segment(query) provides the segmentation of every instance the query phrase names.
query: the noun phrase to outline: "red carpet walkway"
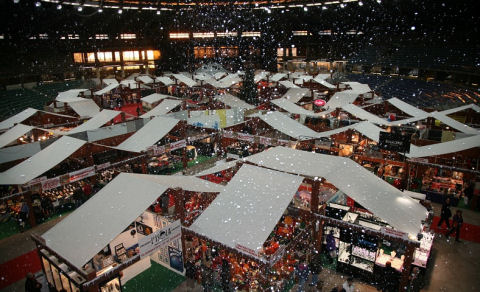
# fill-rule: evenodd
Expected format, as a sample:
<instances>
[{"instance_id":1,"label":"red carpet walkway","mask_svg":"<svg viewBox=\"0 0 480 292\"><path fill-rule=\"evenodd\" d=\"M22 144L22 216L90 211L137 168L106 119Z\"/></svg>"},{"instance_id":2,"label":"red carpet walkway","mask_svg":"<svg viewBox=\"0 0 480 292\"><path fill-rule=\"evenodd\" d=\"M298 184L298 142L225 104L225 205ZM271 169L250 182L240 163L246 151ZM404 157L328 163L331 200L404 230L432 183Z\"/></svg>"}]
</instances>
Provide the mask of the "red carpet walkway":
<instances>
[{"instance_id":1,"label":"red carpet walkway","mask_svg":"<svg viewBox=\"0 0 480 292\"><path fill-rule=\"evenodd\" d=\"M466 223L463 223L461 228L460 235L460 239L473 242L480 243L480 226L478 226ZM436 227L440 219L440 217L436 216L435 215L432 221L431 229L437 232L440 230ZM443 223L443 230L441 230L441 233L445 234L447 232L445 223ZM454 232L451 236L451 238L455 236ZM450 219L450 225L452 224Z\"/></svg>"},{"instance_id":2,"label":"red carpet walkway","mask_svg":"<svg viewBox=\"0 0 480 292\"><path fill-rule=\"evenodd\" d=\"M137 108L140 107L141 113L139 114L143 114L144 113L143 110L141 103L135 103L133 104L129 104L125 105L120 108L116 107L115 110L124 112L127 114L127 118L130 116L138 116L137 113ZM114 123L118 123L121 122L121 118L122 117L118 116L114 119Z\"/></svg>"},{"instance_id":3,"label":"red carpet walkway","mask_svg":"<svg viewBox=\"0 0 480 292\"><path fill-rule=\"evenodd\" d=\"M28 272L37 273L41 268L41 264L36 249L25 254L11 260L0 265L0 290L24 278Z\"/></svg>"}]
</instances>

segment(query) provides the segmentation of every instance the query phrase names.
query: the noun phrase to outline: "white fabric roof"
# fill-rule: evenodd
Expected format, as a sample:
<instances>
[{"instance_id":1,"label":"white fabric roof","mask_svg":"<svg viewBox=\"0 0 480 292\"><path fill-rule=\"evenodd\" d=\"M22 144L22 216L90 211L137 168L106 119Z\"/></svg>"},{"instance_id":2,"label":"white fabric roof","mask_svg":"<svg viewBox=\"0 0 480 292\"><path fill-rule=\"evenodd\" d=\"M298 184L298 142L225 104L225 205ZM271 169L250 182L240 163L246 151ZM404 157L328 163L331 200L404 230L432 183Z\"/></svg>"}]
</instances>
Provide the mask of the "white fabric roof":
<instances>
[{"instance_id":1,"label":"white fabric roof","mask_svg":"<svg viewBox=\"0 0 480 292\"><path fill-rule=\"evenodd\" d=\"M34 129L34 127L21 124L17 124L17 125L0 135L0 148L2 148L15 141L20 137Z\"/></svg>"},{"instance_id":2,"label":"white fabric roof","mask_svg":"<svg viewBox=\"0 0 480 292\"><path fill-rule=\"evenodd\" d=\"M323 177L357 202L377 216L384 220L396 229L416 236L421 229L421 221L425 219L427 215L426 209L394 187L350 159L342 157L319 154L282 147L276 147L245 158L247 161L273 169L313 177Z\"/></svg>"},{"instance_id":3,"label":"white fabric roof","mask_svg":"<svg viewBox=\"0 0 480 292\"><path fill-rule=\"evenodd\" d=\"M313 80L319 83L323 80L324 81L330 77L330 74L318 74L317 77L316 75L314 79L313 77Z\"/></svg>"},{"instance_id":4,"label":"white fabric roof","mask_svg":"<svg viewBox=\"0 0 480 292\"><path fill-rule=\"evenodd\" d=\"M285 211L303 180L303 177L288 174L244 164L225 188L191 226L190 229L213 240L235 249L238 245L245 247L258 253Z\"/></svg>"},{"instance_id":5,"label":"white fabric roof","mask_svg":"<svg viewBox=\"0 0 480 292\"><path fill-rule=\"evenodd\" d=\"M287 90L287 92L281 97L284 98L294 103L296 103L300 100L306 95L308 94L310 90L307 88L291 88Z\"/></svg>"},{"instance_id":6,"label":"white fabric roof","mask_svg":"<svg viewBox=\"0 0 480 292\"><path fill-rule=\"evenodd\" d=\"M224 160L219 160L221 161L217 161L216 165L210 168L196 174L195 175L196 177L200 176L217 173L218 172L234 167L238 161L236 160L234 160L227 162Z\"/></svg>"},{"instance_id":7,"label":"white fabric roof","mask_svg":"<svg viewBox=\"0 0 480 292\"><path fill-rule=\"evenodd\" d=\"M95 92L94 91L94 95L102 95L106 93L108 93L119 86L119 84L117 83L113 83L106 86L106 87L102 89Z\"/></svg>"},{"instance_id":8,"label":"white fabric roof","mask_svg":"<svg viewBox=\"0 0 480 292\"><path fill-rule=\"evenodd\" d=\"M290 81L288 80L281 80L283 81L279 81L279 85L280 84L287 88L299 88L299 87Z\"/></svg>"},{"instance_id":9,"label":"white fabric roof","mask_svg":"<svg viewBox=\"0 0 480 292\"><path fill-rule=\"evenodd\" d=\"M467 105L466 105L458 107L443 111L439 112L442 114L447 115L458 112L459 111L465 110L470 108L477 112L480 112L480 107L474 104L469 104Z\"/></svg>"},{"instance_id":10,"label":"white fabric roof","mask_svg":"<svg viewBox=\"0 0 480 292\"><path fill-rule=\"evenodd\" d=\"M6 185L13 184L24 184L44 173L68 157L87 142L82 140L66 136L62 137L44 149L28 159L0 174L0 184Z\"/></svg>"},{"instance_id":11,"label":"white fabric roof","mask_svg":"<svg viewBox=\"0 0 480 292\"><path fill-rule=\"evenodd\" d=\"M298 140L307 140L313 137L318 137L319 133L314 131L298 122L279 112L270 112L264 115L258 117L265 122L273 128L285 134Z\"/></svg>"},{"instance_id":12,"label":"white fabric roof","mask_svg":"<svg viewBox=\"0 0 480 292\"><path fill-rule=\"evenodd\" d=\"M84 92L88 90L89 89L72 89L70 90L66 90L68 91L58 93L57 97L56 98L57 101L69 103L68 102L78 101L82 99L77 96L82 92Z\"/></svg>"},{"instance_id":13,"label":"white fabric roof","mask_svg":"<svg viewBox=\"0 0 480 292\"><path fill-rule=\"evenodd\" d=\"M156 77L155 80L157 82L159 82L164 83L162 84L169 86L167 85L175 84L175 82L171 79L170 78L165 76L160 76L162 77Z\"/></svg>"},{"instance_id":14,"label":"white fabric roof","mask_svg":"<svg viewBox=\"0 0 480 292\"><path fill-rule=\"evenodd\" d=\"M320 78L315 78L312 80L326 87L331 89L335 89L336 87L336 86L331 84Z\"/></svg>"},{"instance_id":15,"label":"white fabric roof","mask_svg":"<svg viewBox=\"0 0 480 292\"><path fill-rule=\"evenodd\" d=\"M92 117L96 115L100 112L100 108L99 107L93 100L89 99L81 99L83 100L73 102L69 102L68 105L81 117Z\"/></svg>"},{"instance_id":16,"label":"white fabric roof","mask_svg":"<svg viewBox=\"0 0 480 292\"><path fill-rule=\"evenodd\" d=\"M283 78L287 76L287 74L283 73L276 73L268 79L270 79L270 81L277 82Z\"/></svg>"},{"instance_id":17,"label":"white fabric roof","mask_svg":"<svg viewBox=\"0 0 480 292\"><path fill-rule=\"evenodd\" d=\"M379 142L379 140L380 132L384 130L371 123L367 121L365 121L352 125L351 128L359 132L363 135L374 141Z\"/></svg>"},{"instance_id":18,"label":"white fabric roof","mask_svg":"<svg viewBox=\"0 0 480 292\"><path fill-rule=\"evenodd\" d=\"M271 103L285 110L290 113L311 116L320 116L312 111L307 110L284 98L280 98L278 99L271 100Z\"/></svg>"},{"instance_id":19,"label":"white fabric roof","mask_svg":"<svg viewBox=\"0 0 480 292\"><path fill-rule=\"evenodd\" d=\"M372 91L368 85L369 84L364 84L357 82L343 82L341 83L346 84L350 86L352 91L357 92L355 93L362 94L367 93Z\"/></svg>"},{"instance_id":20,"label":"white fabric roof","mask_svg":"<svg viewBox=\"0 0 480 292\"><path fill-rule=\"evenodd\" d=\"M30 157L42 150L41 147L40 142L37 142L25 144L21 144L10 147L0 149L0 164L3 163L14 161Z\"/></svg>"},{"instance_id":21,"label":"white fabric roof","mask_svg":"<svg viewBox=\"0 0 480 292\"><path fill-rule=\"evenodd\" d=\"M112 78L105 78L107 79L103 79L102 82L108 86L108 85L115 84L119 84L117 80Z\"/></svg>"},{"instance_id":22,"label":"white fabric roof","mask_svg":"<svg viewBox=\"0 0 480 292\"><path fill-rule=\"evenodd\" d=\"M151 94L142 98L141 97L141 101L146 103L151 104L155 103L165 98L170 97L167 95L160 94L156 93L152 93L154 94Z\"/></svg>"},{"instance_id":23,"label":"white fabric roof","mask_svg":"<svg viewBox=\"0 0 480 292\"><path fill-rule=\"evenodd\" d=\"M219 81L219 88L228 88L232 86L241 82L242 82L242 79L237 75L239 74L229 74L229 75L220 80Z\"/></svg>"},{"instance_id":24,"label":"white fabric roof","mask_svg":"<svg viewBox=\"0 0 480 292\"><path fill-rule=\"evenodd\" d=\"M145 151L149 147L153 145L162 138L169 132L178 124L179 120L174 119L170 118L157 116L150 121L134 134L127 139L115 148L121 150L129 151L134 152L138 152Z\"/></svg>"},{"instance_id":25,"label":"white fabric roof","mask_svg":"<svg viewBox=\"0 0 480 292\"><path fill-rule=\"evenodd\" d=\"M129 174L134 178L138 178L156 183L169 188L180 188L186 191L203 192L220 192L224 190L225 186L210 182L206 180L201 179L194 176L174 175L157 175L135 174Z\"/></svg>"},{"instance_id":26,"label":"white fabric roof","mask_svg":"<svg viewBox=\"0 0 480 292\"><path fill-rule=\"evenodd\" d=\"M298 78L303 75L304 75L304 74L303 70L302 72L298 71L299 72L294 72L289 74L289 79L293 79Z\"/></svg>"},{"instance_id":27,"label":"white fabric roof","mask_svg":"<svg viewBox=\"0 0 480 292\"><path fill-rule=\"evenodd\" d=\"M219 95L215 96L215 99L227 105L232 108L250 109L254 109L256 107L252 105L251 105L240 99L230 94L225 94L223 95Z\"/></svg>"},{"instance_id":28,"label":"white fabric roof","mask_svg":"<svg viewBox=\"0 0 480 292\"><path fill-rule=\"evenodd\" d=\"M20 123L32 116L38 112L38 110L33 108L27 108L21 112L1 122L0 123L0 130L8 129L16 124Z\"/></svg>"},{"instance_id":29,"label":"white fabric roof","mask_svg":"<svg viewBox=\"0 0 480 292\"><path fill-rule=\"evenodd\" d=\"M158 116L163 115L169 112L182 103L182 101L178 100L164 99L161 103L156 106L151 110L141 116L141 118L146 118L154 116Z\"/></svg>"},{"instance_id":30,"label":"white fabric roof","mask_svg":"<svg viewBox=\"0 0 480 292\"><path fill-rule=\"evenodd\" d=\"M325 105L323 108L327 110L323 112L320 113L324 115L325 115L331 112L335 111L336 108L340 108L345 105L353 103L357 98L359 94L350 90L344 90L346 91L337 92L333 95Z\"/></svg>"},{"instance_id":31,"label":"white fabric roof","mask_svg":"<svg viewBox=\"0 0 480 292\"><path fill-rule=\"evenodd\" d=\"M201 74L196 74L194 75L194 79L202 81L205 81L212 78L212 76L210 75L208 75L204 73L199 73Z\"/></svg>"},{"instance_id":32,"label":"white fabric roof","mask_svg":"<svg viewBox=\"0 0 480 292\"><path fill-rule=\"evenodd\" d=\"M476 135L469 137L440 143L418 147L419 146L411 145L410 148L410 153L405 154L408 157L426 157L446 154L453 153L477 147L480 147L480 135Z\"/></svg>"},{"instance_id":33,"label":"white fabric roof","mask_svg":"<svg viewBox=\"0 0 480 292\"><path fill-rule=\"evenodd\" d=\"M342 106L342 109L355 116L363 120L366 120L376 124L384 125L388 125L391 123L390 122L371 113L353 104L347 104Z\"/></svg>"},{"instance_id":34,"label":"white fabric roof","mask_svg":"<svg viewBox=\"0 0 480 292\"><path fill-rule=\"evenodd\" d=\"M99 128L114 118L121 113L120 111L108 110L104 109L93 117L82 124L74 128L66 133L68 135L85 131L90 130L98 129Z\"/></svg>"},{"instance_id":35,"label":"white fabric roof","mask_svg":"<svg viewBox=\"0 0 480 292\"><path fill-rule=\"evenodd\" d=\"M259 71L261 72L257 72L254 77L254 82L256 83L264 79L266 79L266 78L270 73L267 71Z\"/></svg>"},{"instance_id":36,"label":"white fabric roof","mask_svg":"<svg viewBox=\"0 0 480 292\"><path fill-rule=\"evenodd\" d=\"M453 119L441 113L437 112L433 112L429 114L436 119L449 126L455 129L464 133L476 135L480 134L478 130L468 126Z\"/></svg>"},{"instance_id":37,"label":"white fabric roof","mask_svg":"<svg viewBox=\"0 0 480 292\"><path fill-rule=\"evenodd\" d=\"M125 79L121 81L120 84L124 86L128 87L132 89L137 88L137 84L139 83L133 79Z\"/></svg>"},{"instance_id":38,"label":"white fabric roof","mask_svg":"<svg viewBox=\"0 0 480 292\"><path fill-rule=\"evenodd\" d=\"M413 117L422 117L426 118L429 114L426 112L403 101L399 99L394 97L394 98L389 99L388 102L407 114Z\"/></svg>"},{"instance_id":39,"label":"white fabric roof","mask_svg":"<svg viewBox=\"0 0 480 292\"><path fill-rule=\"evenodd\" d=\"M214 78L218 80L222 78L226 75L228 74L225 72L218 72L214 74Z\"/></svg>"},{"instance_id":40,"label":"white fabric roof","mask_svg":"<svg viewBox=\"0 0 480 292\"><path fill-rule=\"evenodd\" d=\"M47 245L74 265L80 268L90 260L138 217L163 193L169 188L151 181L133 177L129 174L121 173L113 180L71 214L42 235Z\"/></svg>"},{"instance_id":41,"label":"white fabric roof","mask_svg":"<svg viewBox=\"0 0 480 292\"><path fill-rule=\"evenodd\" d=\"M186 84L188 87L192 87L197 85L197 82L196 82L190 78L182 74L173 74L173 75L176 79L182 83Z\"/></svg>"},{"instance_id":42,"label":"white fabric roof","mask_svg":"<svg viewBox=\"0 0 480 292\"><path fill-rule=\"evenodd\" d=\"M154 82L154 81L151 77L146 75L141 75L143 76L139 76L135 79L138 81L140 81L144 83L145 84L149 84Z\"/></svg>"}]
</instances>

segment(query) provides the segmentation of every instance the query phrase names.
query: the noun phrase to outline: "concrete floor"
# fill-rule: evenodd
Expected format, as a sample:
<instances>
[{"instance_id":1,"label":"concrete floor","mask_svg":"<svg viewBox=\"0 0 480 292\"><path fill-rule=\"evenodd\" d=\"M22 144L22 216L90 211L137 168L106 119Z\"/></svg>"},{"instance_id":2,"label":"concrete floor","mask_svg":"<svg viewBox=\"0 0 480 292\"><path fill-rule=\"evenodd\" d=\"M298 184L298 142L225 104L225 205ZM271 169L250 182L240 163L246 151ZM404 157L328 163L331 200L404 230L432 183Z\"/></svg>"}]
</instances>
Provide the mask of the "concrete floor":
<instances>
[{"instance_id":1,"label":"concrete floor","mask_svg":"<svg viewBox=\"0 0 480 292\"><path fill-rule=\"evenodd\" d=\"M434 245L431 257L425 278L426 283L423 291L435 292L442 291L480 291L480 243L476 243L465 241L458 243L453 240L447 241L444 235L437 234ZM23 233L14 235L6 239L0 240L0 264L21 255L34 249L35 245L30 238L30 234L34 232L38 234L42 234L58 222L64 218L58 218ZM324 287L322 291L330 291L334 286L345 282L344 275L332 271L324 270L319 278L324 281ZM480 213L467 210L463 211L464 222L476 225L480 225ZM193 288L188 287L187 280L173 291L179 292L188 291L202 291L201 287L195 283ZM13 291L17 292L24 291L24 280L22 280L0 291ZM355 284L357 291L368 292L377 290L366 284L356 281ZM441 206L437 204L433 205L435 215L439 215ZM316 291L308 286L306 291ZM456 211L452 208L452 214ZM296 291L296 287L291 291Z\"/></svg>"}]
</instances>

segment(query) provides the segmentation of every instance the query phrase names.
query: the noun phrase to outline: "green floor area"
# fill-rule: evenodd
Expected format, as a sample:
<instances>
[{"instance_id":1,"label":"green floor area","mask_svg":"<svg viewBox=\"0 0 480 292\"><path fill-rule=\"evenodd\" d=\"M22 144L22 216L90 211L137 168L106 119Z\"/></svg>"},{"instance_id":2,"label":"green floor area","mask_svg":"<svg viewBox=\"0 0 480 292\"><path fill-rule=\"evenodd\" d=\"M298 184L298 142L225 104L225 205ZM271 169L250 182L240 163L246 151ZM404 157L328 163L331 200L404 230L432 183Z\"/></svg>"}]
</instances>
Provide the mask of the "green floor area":
<instances>
[{"instance_id":1,"label":"green floor area","mask_svg":"<svg viewBox=\"0 0 480 292\"><path fill-rule=\"evenodd\" d=\"M323 253L321 255L321 259L322 267L325 269L327 269L335 271L336 269L337 263L337 259L335 258L332 263L330 263L329 258L329 256Z\"/></svg>"},{"instance_id":2,"label":"green floor area","mask_svg":"<svg viewBox=\"0 0 480 292\"><path fill-rule=\"evenodd\" d=\"M128 292L129 291L135 292L139 291L146 292L163 292L172 291L186 279L186 278L170 270L155 262L151 261L151 267L145 271L141 273L134 278L130 280L122 287L124 291Z\"/></svg>"}]
</instances>

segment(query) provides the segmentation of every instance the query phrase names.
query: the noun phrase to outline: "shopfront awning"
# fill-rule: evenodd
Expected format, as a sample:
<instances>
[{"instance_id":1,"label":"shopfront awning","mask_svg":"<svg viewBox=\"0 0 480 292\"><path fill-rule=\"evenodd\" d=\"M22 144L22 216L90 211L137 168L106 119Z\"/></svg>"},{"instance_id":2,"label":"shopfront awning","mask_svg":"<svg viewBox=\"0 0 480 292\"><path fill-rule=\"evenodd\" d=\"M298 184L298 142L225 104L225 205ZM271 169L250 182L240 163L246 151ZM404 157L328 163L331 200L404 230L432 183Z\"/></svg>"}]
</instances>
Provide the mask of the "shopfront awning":
<instances>
[{"instance_id":1,"label":"shopfront awning","mask_svg":"<svg viewBox=\"0 0 480 292\"><path fill-rule=\"evenodd\" d=\"M480 147L480 135L477 135L469 137L446 142L429 145L419 147L414 145L410 145L410 153L406 154L407 157L415 158L416 157L427 157L446 154L453 153L470 149Z\"/></svg>"},{"instance_id":2,"label":"shopfront awning","mask_svg":"<svg viewBox=\"0 0 480 292\"><path fill-rule=\"evenodd\" d=\"M100 108L99 107L93 100L89 99L81 99L83 100L73 102L69 102L68 105L81 117L92 117L96 115L100 112Z\"/></svg>"},{"instance_id":3,"label":"shopfront awning","mask_svg":"<svg viewBox=\"0 0 480 292\"><path fill-rule=\"evenodd\" d=\"M169 112L178 106L183 102L179 100L164 99L161 103L156 106L151 110L144 114L139 117L144 118L148 118L154 116L158 116L167 114Z\"/></svg>"},{"instance_id":4,"label":"shopfront awning","mask_svg":"<svg viewBox=\"0 0 480 292\"><path fill-rule=\"evenodd\" d=\"M274 75L270 77L270 81L274 82L278 82L279 81L287 76L287 74L281 73L275 73Z\"/></svg>"},{"instance_id":5,"label":"shopfront awning","mask_svg":"<svg viewBox=\"0 0 480 292\"><path fill-rule=\"evenodd\" d=\"M141 97L141 101L149 104L153 104L163 99L168 97L168 95L158 94L159 93L155 93L151 94L142 98Z\"/></svg>"},{"instance_id":6,"label":"shopfront awning","mask_svg":"<svg viewBox=\"0 0 480 292\"><path fill-rule=\"evenodd\" d=\"M433 112L429 115L436 119L449 126L452 128L464 133L476 135L480 135L480 131L455 120L441 113L437 112Z\"/></svg>"},{"instance_id":7,"label":"shopfront awning","mask_svg":"<svg viewBox=\"0 0 480 292\"><path fill-rule=\"evenodd\" d=\"M58 93L56 100L62 102L67 103L71 102L78 101L82 100L82 98L78 97L79 94L88 90L89 89L72 89L67 91Z\"/></svg>"},{"instance_id":8,"label":"shopfront awning","mask_svg":"<svg viewBox=\"0 0 480 292\"><path fill-rule=\"evenodd\" d=\"M0 174L0 185L19 185L24 184L46 172L67 158L86 143L85 141L70 137L64 136L30 158Z\"/></svg>"},{"instance_id":9,"label":"shopfront awning","mask_svg":"<svg viewBox=\"0 0 480 292\"><path fill-rule=\"evenodd\" d=\"M232 86L241 82L242 82L242 79L237 75L239 74L230 74L218 81L219 85L219 88L228 88Z\"/></svg>"},{"instance_id":10,"label":"shopfront awning","mask_svg":"<svg viewBox=\"0 0 480 292\"><path fill-rule=\"evenodd\" d=\"M183 83L189 87L197 86L198 85L197 82L196 82L190 78L182 74L173 74L173 77L177 79L179 82Z\"/></svg>"},{"instance_id":11,"label":"shopfront awning","mask_svg":"<svg viewBox=\"0 0 480 292\"><path fill-rule=\"evenodd\" d=\"M119 84L117 83L113 83L106 86L106 87L98 91L94 92L94 95L102 95L108 93L119 86Z\"/></svg>"},{"instance_id":12,"label":"shopfront awning","mask_svg":"<svg viewBox=\"0 0 480 292\"><path fill-rule=\"evenodd\" d=\"M252 105L251 105L240 99L230 94L225 94L223 95L219 95L215 96L215 100L217 100L223 103L231 108L250 109L254 109L256 107Z\"/></svg>"},{"instance_id":13,"label":"shopfront awning","mask_svg":"<svg viewBox=\"0 0 480 292\"><path fill-rule=\"evenodd\" d=\"M150 84L154 82L154 80L149 76L145 75L141 75L136 78L137 81L140 81L145 84Z\"/></svg>"},{"instance_id":14,"label":"shopfront awning","mask_svg":"<svg viewBox=\"0 0 480 292\"><path fill-rule=\"evenodd\" d=\"M407 114L413 117L420 117L427 118L429 114L426 112L403 101L399 99L394 97L394 98L389 99L388 102L402 111Z\"/></svg>"},{"instance_id":15,"label":"shopfront awning","mask_svg":"<svg viewBox=\"0 0 480 292\"><path fill-rule=\"evenodd\" d=\"M245 158L248 162L280 171L313 177L322 177L371 212L385 221L398 230L415 236L421 231L421 221L425 219L427 215L426 209L394 187L350 159L336 156L326 155L296 150L284 147L276 147Z\"/></svg>"},{"instance_id":16,"label":"shopfront awning","mask_svg":"<svg viewBox=\"0 0 480 292\"><path fill-rule=\"evenodd\" d=\"M1 148L0 151L0 164L10 162L27 158L32 156L41 151L41 145L39 141L33 143L14 145L16 146Z\"/></svg>"},{"instance_id":17,"label":"shopfront awning","mask_svg":"<svg viewBox=\"0 0 480 292\"><path fill-rule=\"evenodd\" d=\"M323 107L324 111L319 113L319 114L326 115L336 110L336 109L348 104L352 104L357 98L359 94L350 90L344 90L346 91L337 92L333 95Z\"/></svg>"},{"instance_id":18,"label":"shopfront awning","mask_svg":"<svg viewBox=\"0 0 480 292\"><path fill-rule=\"evenodd\" d=\"M280 83L278 84L282 85L287 88L301 88L290 81L288 80L283 80L278 82Z\"/></svg>"},{"instance_id":19,"label":"shopfront awning","mask_svg":"<svg viewBox=\"0 0 480 292\"><path fill-rule=\"evenodd\" d=\"M108 85L106 86L113 84L119 84L117 80L112 78L104 78L106 79L102 79L103 84Z\"/></svg>"},{"instance_id":20,"label":"shopfront awning","mask_svg":"<svg viewBox=\"0 0 480 292\"><path fill-rule=\"evenodd\" d=\"M470 104L466 105L458 107L443 111L439 112L442 114L445 115L453 114L454 113L468 109L470 109L470 108L478 113L480 113L480 107L474 104Z\"/></svg>"},{"instance_id":21,"label":"shopfront awning","mask_svg":"<svg viewBox=\"0 0 480 292\"><path fill-rule=\"evenodd\" d=\"M352 128L353 129L372 140L376 142L379 142L380 132L384 131L384 130L371 123L367 121L357 123L351 126Z\"/></svg>"},{"instance_id":22,"label":"shopfront awning","mask_svg":"<svg viewBox=\"0 0 480 292\"><path fill-rule=\"evenodd\" d=\"M254 76L254 82L257 83L262 80L266 79L267 77L270 73L267 71L259 71L261 72L257 72Z\"/></svg>"},{"instance_id":23,"label":"shopfront awning","mask_svg":"<svg viewBox=\"0 0 480 292\"><path fill-rule=\"evenodd\" d=\"M133 152L140 152L144 151L149 147L153 145L161 139L167 134L178 124L179 120L171 118L157 116L151 120L146 124L138 131L116 147L116 149L128 151Z\"/></svg>"},{"instance_id":24,"label":"shopfront awning","mask_svg":"<svg viewBox=\"0 0 480 292\"><path fill-rule=\"evenodd\" d=\"M353 104L347 104L342 106L343 110L360 119L369 121L370 122L381 125L390 125L390 122L371 113Z\"/></svg>"},{"instance_id":25,"label":"shopfront awning","mask_svg":"<svg viewBox=\"0 0 480 292\"><path fill-rule=\"evenodd\" d=\"M219 160L221 161L217 161L216 165L210 168L196 174L194 175L198 177L199 177L204 175L213 174L229 169L235 166L238 162L239 161L235 160L227 162L224 160Z\"/></svg>"},{"instance_id":26,"label":"shopfront awning","mask_svg":"<svg viewBox=\"0 0 480 292\"><path fill-rule=\"evenodd\" d=\"M342 82L342 84L345 84L350 86L352 91L356 92L358 94L364 94L372 91L372 89L367 85L369 84L364 84L357 82Z\"/></svg>"},{"instance_id":27,"label":"shopfront awning","mask_svg":"<svg viewBox=\"0 0 480 292\"><path fill-rule=\"evenodd\" d=\"M162 77L157 77L156 76L155 81L158 82L162 83L167 86L170 85L175 84L175 82L171 79L170 78L165 76L160 76Z\"/></svg>"},{"instance_id":28,"label":"shopfront awning","mask_svg":"<svg viewBox=\"0 0 480 292\"><path fill-rule=\"evenodd\" d=\"M280 132L298 140L306 140L313 139L319 136L319 133L314 131L300 123L290 118L284 114L274 111L276 112L270 112L264 115L259 116L259 118L276 130Z\"/></svg>"},{"instance_id":29,"label":"shopfront awning","mask_svg":"<svg viewBox=\"0 0 480 292\"><path fill-rule=\"evenodd\" d=\"M197 219L189 228L199 234L230 247L241 251L250 250L250 254L258 257L258 253L288 206L303 180L303 177L293 175L244 164L228 184L212 203Z\"/></svg>"},{"instance_id":30,"label":"shopfront awning","mask_svg":"<svg viewBox=\"0 0 480 292\"><path fill-rule=\"evenodd\" d=\"M113 119L121 113L120 111L108 110L104 109L93 117L82 124L74 128L66 133L68 135L76 133L78 133L90 130L94 130L99 128Z\"/></svg>"},{"instance_id":31,"label":"shopfront awning","mask_svg":"<svg viewBox=\"0 0 480 292\"><path fill-rule=\"evenodd\" d=\"M18 124L29 118L38 112L38 110L33 108L27 108L21 112L1 122L0 123L0 130L4 130L10 128L16 124Z\"/></svg>"},{"instance_id":32,"label":"shopfront awning","mask_svg":"<svg viewBox=\"0 0 480 292\"><path fill-rule=\"evenodd\" d=\"M287 92L281 97L293 102L291 103L296 103L301 100L304 96L308 94L311 91L307 88L291 88L287 90Z\"/></svg>"},{"instance_id":33,"label":"shopfront awning","mask_svg":"<svg viewBox=\"0 0 480 292\"><path fill-rule=\"evenodd\" d=\"M138 178L143 180L147 180L169 188L180 188L186 191L201 192L212 192L216 193L224 191L225 186L207 181L196 177L196 176L170 175L157 175L135 174L131 174L132 177Z\"/></svg>"},{"instance_id":34,"label":"shopfront awning","mask_svg":"<svg viewBox=\"0 0 480 292\"><path fill-rule=\"evenodd\" d=\"M2 148L15 141L22 136L27 133L31 131L34 127L21 124L17 124L17 125L0 135L0 148Z\"/></svg>"}]
</instances>

